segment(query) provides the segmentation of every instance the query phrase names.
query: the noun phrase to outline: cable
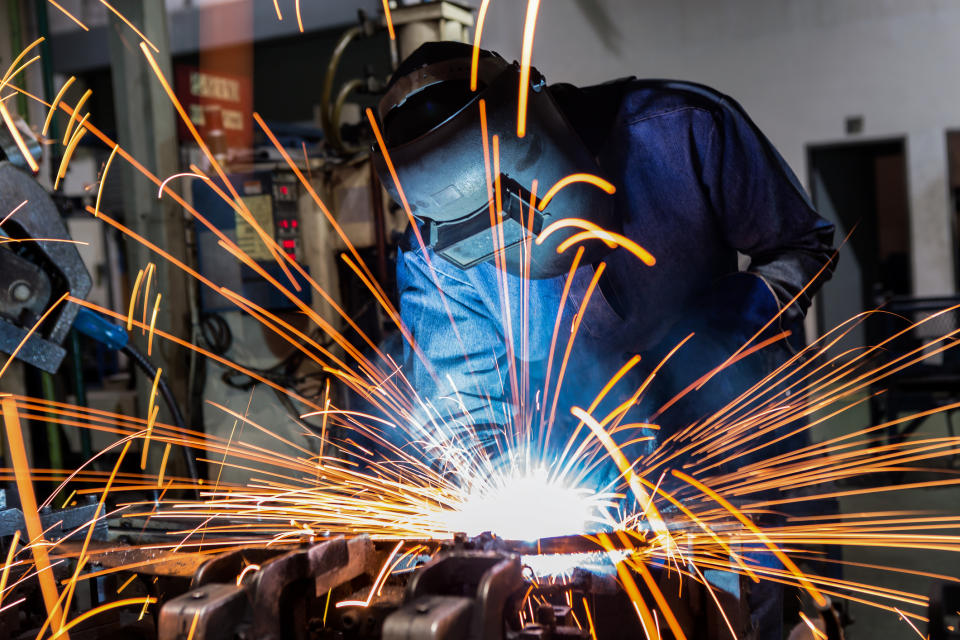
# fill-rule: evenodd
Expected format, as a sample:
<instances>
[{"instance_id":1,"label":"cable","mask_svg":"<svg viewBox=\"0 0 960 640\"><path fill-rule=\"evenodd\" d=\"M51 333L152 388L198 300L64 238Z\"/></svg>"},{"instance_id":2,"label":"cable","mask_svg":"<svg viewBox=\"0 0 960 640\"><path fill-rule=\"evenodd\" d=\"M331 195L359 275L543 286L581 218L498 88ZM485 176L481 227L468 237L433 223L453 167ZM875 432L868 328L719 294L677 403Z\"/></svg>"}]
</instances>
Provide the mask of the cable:
<instances>
[{"instance_id":1,"label":"cable","mask_svg":"<svg viewBox=\"0 0 960 640\"><path fill-rule=\"evenodd\" d=\"M170 413L174 424L180 431L187 431L187 426L175 398L164 376L160 375L158 382L158 389ZM120 349L152 380L157 377L157 368L149 361L145 355L128 343ZM199 480L199 476L191 448L183 447L185 460L190 478L196 484Z\"/></svg>"}]
</instances>

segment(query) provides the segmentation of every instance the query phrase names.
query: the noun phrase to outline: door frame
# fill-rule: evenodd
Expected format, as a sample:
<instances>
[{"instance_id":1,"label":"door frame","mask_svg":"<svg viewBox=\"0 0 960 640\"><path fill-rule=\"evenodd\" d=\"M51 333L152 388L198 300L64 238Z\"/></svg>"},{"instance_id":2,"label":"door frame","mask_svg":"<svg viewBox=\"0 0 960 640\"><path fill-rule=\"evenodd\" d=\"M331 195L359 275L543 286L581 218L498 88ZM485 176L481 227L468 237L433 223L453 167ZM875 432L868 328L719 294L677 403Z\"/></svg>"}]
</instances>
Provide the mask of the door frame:
<instances>
[{"instance_id":1,"label":"door frame","mask_svg":"<svg viewBox=\"0 0 960 640\"><path fill-rule=\"evenodd\" d=\"M910 257L910 274L911 290L915 289L915 278L913 260L914 246L913 242L912 213L910 197L909 137L905 134L876 136L807 143L804 148L807 190L815 209L819 211L814 188L814 168L813 157L815 152L894 144L899 144L903 150L904 166L904 191L906 195L907 213L907 241ZM816 303L816 335L821 335L832 327L824 327L823 306ZM835 236L834 243L837 253L841 250L847 239ZM838 263L838 268L843 268L841 259ZM960 263L956 267L960 271ZM944 140L945 152L947 146Z\"/></svg>"}]
</instances>

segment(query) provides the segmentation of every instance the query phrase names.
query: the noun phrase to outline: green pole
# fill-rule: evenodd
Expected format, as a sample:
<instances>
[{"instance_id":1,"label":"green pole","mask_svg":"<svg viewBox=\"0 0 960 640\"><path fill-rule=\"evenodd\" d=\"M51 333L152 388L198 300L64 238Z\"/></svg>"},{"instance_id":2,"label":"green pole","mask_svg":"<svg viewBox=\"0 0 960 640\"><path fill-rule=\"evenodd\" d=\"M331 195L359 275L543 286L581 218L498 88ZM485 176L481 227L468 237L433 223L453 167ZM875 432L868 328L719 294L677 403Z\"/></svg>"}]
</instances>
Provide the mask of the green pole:
<instances>
[{"instance_id":1,"label":"green pole","mask_svg":"<svg viewBox=\"0 0 960 640\"><path fill-rule=\"evenodd\" d=\"M58 424L54 421L54 417L50 415L46 423L47 441L50 460L50 465L52 469L63 469L63 456L60 437L60 432ZM55 387L52 375L44 371L41 375L42 392L45 399L49 401L56 401L56 396Z\"/></svg>"},{"instance_id":2,"label":"green pole","mask_svg":"<svg viewBox=\"0 0 960 640\"><path fill-rule=\"evenodd\" d=\"M8 8L8 13L9 29L11 48L11 58L15 58L22 51L23 45L21 34L21 25L20 0L8 0L7 4ZM19 115L29 122L28 117L28 108L26 96L22 93L18 93L17 100L17 110ZM20 81L13 77L12 81L20 83L22 80L22 75Z\"/></svg>"},{"instance_id":3,"label":"green pole","mask_svg":"<svg viewBox=\"0 0 960 640\"><path fill-rule=\"evenodd\" d=\"M74 329L70 331L71 341L71 359L73 364L76 401L77 405L83 407L88 407L85 389L82 356L78 331ZM89 460L92 456L91 432L87 429L80 429L81 450L84 461Z\"/></svg>"}]
</instances>

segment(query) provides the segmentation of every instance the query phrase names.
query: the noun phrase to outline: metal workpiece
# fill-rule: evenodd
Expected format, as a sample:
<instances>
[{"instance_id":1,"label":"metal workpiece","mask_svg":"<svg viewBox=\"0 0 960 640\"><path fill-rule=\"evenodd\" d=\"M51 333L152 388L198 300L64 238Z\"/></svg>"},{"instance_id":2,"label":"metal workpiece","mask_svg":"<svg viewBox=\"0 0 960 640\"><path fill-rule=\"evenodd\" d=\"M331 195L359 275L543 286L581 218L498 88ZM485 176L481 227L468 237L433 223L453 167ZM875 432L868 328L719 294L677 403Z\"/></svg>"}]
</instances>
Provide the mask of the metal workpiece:
<instances>
[{"instance_id":1,"label":"metal workpiece","mask_svg":"<svg viewBox=\"0 0 960 640\"><path fill-rule=\"evenodd\" d=\"M27 337L28 333L48 309L51 313L16 354L18 358L49 373L57 371L66 353L62 346L79 308L74 302L60 302L51 311L51 307L65 292L77 298L85 298L91 289L92 281L75 245L70 242L70 236L60 214L49 195L31 175L8 161L0 161L0 212L16 212L5 221L3 231L9 238L0 249L0 350L10 355Z\"/></svg>"},{"instance_id":2,"label":"metal workpiece","mask_svg":"<svg viewBox=\"0 0 960 640\"><path fill-rule=\"evenodd\" d=\"M291 636L283 631L296 622L289 618L284 608L303 593L313 593L317 597L365 573L372 573L377 570L372 541L364 536L347 541L343 536L304 549L290 552L272 559L262 565L254 577L253 620L252 628L253 637L264 640L280 640ZM306 628L309 617L307 611L296 611L302 618L302 628Z\"/></svg>"},{"instance_id":3,"label":"metal workpiece","mask_svg":"<svg viewBox=\"0 0 960 640\"><path fill-rule=\"evenodd\" d=\"M453 551L440 554L417 572L408 584L404 606L385 619L382 636L384 640L434 640L460 638L472 640L502 640L504 636L504 614L507 602L524 584L519 557L484 551Z\"/></svg>"},{"instance_id":4,"label":"metal workpiece","mask_svg":"<svg viewBox=\"0 0 960 640\"><path fill-rule=\"evenodd\" d=\"M198 640L232 640L235 636L236 623L243 619L249 604L248 595L244 589L234 584L211 583L192 590L165 603L159 613L157 640L178 640L188 637Z\"/></svg>"},{"instance_id":5,"label":"metal workpiece","mask_svg":"<svg viewBox=\"0 0 960 640\"><path fill-rule=\"evenodd\" d=\"M181 640L197 616L197 626L193 634L194 639L245 638L267 640L309 637L311 622L329 608L329 602L323 603L330 592L365 574L373 575L380 567L380 559L372 541L366 536L349 539L340 537L292 549L281 547L255 547L238 549L210 558L193 573L190 591L162 604L157 634L160 640Z\"/></svg>"},{"instance_id":6,"label":"metal workpiece","mask_svg":"<svg viewBox=\"0 0 960 640\"><path fill-rule=\"evenodd\" d=\"M42 508L39 514L44 533L44 538L48 541L64 541L73 538L82 539L87 533L97 511L97 503L95 499L85 504L62 509ZM0 539L12 536L16 531L20 531L22 540L27 538L26 525L22 509L13 507L0 507ZM108 535L106 522L102 518L95 523L91 539L95 541L105 541ZM4 495L3 504L7 503ZM4 490L0 490L0 494L4 494Z\"/></svg>"}]
</instances>

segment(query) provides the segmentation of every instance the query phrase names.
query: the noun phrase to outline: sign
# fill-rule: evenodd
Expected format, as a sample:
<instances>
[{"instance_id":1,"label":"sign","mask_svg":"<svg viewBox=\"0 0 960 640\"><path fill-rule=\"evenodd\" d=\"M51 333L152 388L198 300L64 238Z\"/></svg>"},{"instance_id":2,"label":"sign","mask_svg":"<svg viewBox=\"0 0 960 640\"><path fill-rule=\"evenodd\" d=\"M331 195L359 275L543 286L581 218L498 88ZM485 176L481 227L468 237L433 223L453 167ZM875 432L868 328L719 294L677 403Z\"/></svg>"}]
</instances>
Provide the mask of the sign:
<instances>
[{"instance_id":1,"label":"sign","mask_svg":"<svg viewBox=\"0 0 960 640\"><path fill-rule=\"evenodd\" d=\"M175 91L191 121L205 141L210 144L211 138L223 134L228 148L246 148L252 145L252 126L253 90L252 79L205 71L186 65L177 65L175 69ZM193 138L184 122L178 121L179 137L182 142L193 142Z\"/></svg>"}]
</instances>

